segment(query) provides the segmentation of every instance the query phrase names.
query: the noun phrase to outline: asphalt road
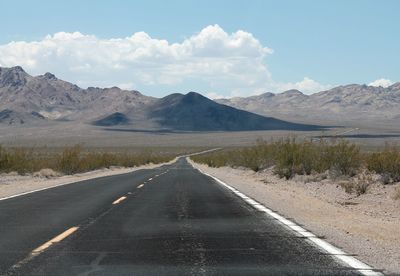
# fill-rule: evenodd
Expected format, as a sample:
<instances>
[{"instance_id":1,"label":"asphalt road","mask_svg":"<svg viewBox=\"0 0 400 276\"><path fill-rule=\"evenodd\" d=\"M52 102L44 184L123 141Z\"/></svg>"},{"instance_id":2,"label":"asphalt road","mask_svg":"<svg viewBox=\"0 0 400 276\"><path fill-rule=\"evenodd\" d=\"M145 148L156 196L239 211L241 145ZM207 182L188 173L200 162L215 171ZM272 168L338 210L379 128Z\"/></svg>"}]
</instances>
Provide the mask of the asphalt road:
<instances>
[{"instance_id":1,"label":"asphalt road","mask_svg":"<svg viewBox=\"0 0 400 276\"><path fill-rule=\"evenodd\" d=\"M285 228L275 220L248 205L230 191L193 168L182 158L175 163L150 170L142 170L127 174L89 180L0 201L0 275L228 275L359 275L356 271L339 263L331 256L321 251L302 238Z\"/></svg>"}]
</instances>

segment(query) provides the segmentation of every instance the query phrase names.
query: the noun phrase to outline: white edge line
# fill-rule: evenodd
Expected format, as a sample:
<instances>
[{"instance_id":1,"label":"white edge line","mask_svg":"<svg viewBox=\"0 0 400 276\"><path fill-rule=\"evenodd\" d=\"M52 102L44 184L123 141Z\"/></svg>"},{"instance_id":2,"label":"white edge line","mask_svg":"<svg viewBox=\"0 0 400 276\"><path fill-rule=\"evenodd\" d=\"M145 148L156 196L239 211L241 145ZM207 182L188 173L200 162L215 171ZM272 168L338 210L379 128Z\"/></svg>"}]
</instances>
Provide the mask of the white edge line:
<instances>
[{"instance_id":1,"label":"white edge line","mask_svg":"<svg viewBox=\"0 0 400 276\"><path fill-rule=\"evenodd\" d=\"M66 182L51 186L38 189L17 194L8 196L6 197L0 198L0 202L1 201L17 197L29 194L46 190L59 187L61 186L68 185L85 181L92 180L100 178L114 176L126 174L129 174L136 171L134 170L135 171L119 173L115 174L102 176L98 176L91 178L76 180L77 181Z\"/></svg>"},{"instance_id":2,"label":"white edge line","mask_svg":"<svg viewBox=\"0 0 400 276\"><path fill-rule=\"evenodd\" d=\"M132 170L134 171L120 173L109 175L102 176L98 176L91 178L84 179L73 181L62 183L55 185L38 189L24 192L21 193L0 198L0 202L1 201L21 196L50 189L62 186L76 183L84 181L89 180L105 177L112 176L127 174L137 171L138 170ZM164 163L156 164L160 166L158 166L151 169L154 169L167 165L171 164L181 157L185 157L193 155L205 153L217 150L219 150L222 148L214 148L216 149L211 149L209 150L191 154L189 155L183 155L177 156L172 160ZM165 171L168 172L168 169ZM135 167L137 168L141 167L139 166L140 167Z\"/></svg>"},{"instance_id":3,"label":"white edge line","mask_svg":"<svg viewBox=\"0 0 400 276\"><path fill-rule=\"evenodd\" d=\"M74 181L62 183L55 185L38 189L24 192L17 194L8 196L1 198L0 197L0 201L1 201L17 197L29 194L46 190L59 187L62 186L72 184L94 179L106 177L121 175L125 174L129 174L137 171L138 170L134 170L130 172L127 172L119 173L115 174L102 176L97 176L92 178L82 179ZM159 167L166 165L164 164L168 164L168 162L164 163L161 163ZM156 166L154 169L157 168Z\"/></svg>"},{"instance_id":4,"label":"white edge line","mask_svg":"<svg viewBox=\"0 0 400 276\"><path fill-rule=\"evenodd\" d=\"M383 275L382 273L375 271L372 267L349 255L340 249L323 240L319 238L311 232L305 229L293 222L285 218L256 201L248 197L234 188L217 178L209 174L204 172L200 169L196 168L192 165L196 169L203 174L210 177L223 186L230 190L239 197L243 199L247 203L256 209L264 212L278 221L289 229L298 234L302 236L313 244L313 245L322 249L336 258L342 262L353 268L363 275L370 276L377 276Z\"/></svg>"},{"instance_id":5,"label":"white edge line","mask_svg":"<svg viewBox=\"0 0 400 276\"><path fill-rule=\"evenodd\" d=\"M38 189L21 193L5 197L1 198L0 197L0 201L1 201L17 197L33 193L41 191L58 187L75 183L87 180L95 179L93 178L90 179L87 179L70 182L63 183L48 187Z\"/></svg>"}]
</instances>

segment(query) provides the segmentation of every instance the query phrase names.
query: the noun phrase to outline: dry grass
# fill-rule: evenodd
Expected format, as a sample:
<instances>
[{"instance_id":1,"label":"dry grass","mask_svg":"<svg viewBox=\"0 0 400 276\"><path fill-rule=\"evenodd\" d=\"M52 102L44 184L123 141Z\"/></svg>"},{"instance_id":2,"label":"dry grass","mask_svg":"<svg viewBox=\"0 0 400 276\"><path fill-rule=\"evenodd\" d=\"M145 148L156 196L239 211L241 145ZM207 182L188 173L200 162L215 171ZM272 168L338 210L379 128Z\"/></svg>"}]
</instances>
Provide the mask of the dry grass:
<instances>
[{"instance_id":1,"label":"dry grass","mask_svg":"<svg viewBox=\"0 0 400 276\"><path fill-rule=\"evenodd\" d=\"M256 146L247 148L228 150L192 157L197 162L204 163L213 167L227 166L242 167L246 167L256 171L272 166L274 166L275 173L281 177L290 178L296 175L309 175L314 172L318 173L322 173L328 170L334 170L338 173L336 174L354 176L361 164L361 155L358 147L343 140L336 142L328 143L323 140L317 142L307 141L298 142L293 138L288 138L273 142L258 141Z\"/></svg>"},{"instance_id":2,"label":"dry grass","mask_svg":"<svg viewBox=\"0 0 400 276\"><path fill-rule=\"evenodd\" d=\"M298 142L293 138L288 138L273 142L258 141L256 146L239 149L232 149L211 153L201 155L193 157L194 161L206 164L213 167L228 166L237 167L246 167L256 171L271 167L279 177L289 179L297 175L307 176L312 175L329 175L330 178L337 180L340 186L348 193L354 193L361 195L366 193L373 182L373 173L379 174L384 184L392 183L400 181L400 152L399 148L387 146L383 151L371 153L361 153L359 147L344 140L340 140L329 142L324 140L314 141L304 141ZM397 188L396 198L400 198L400 188Z\"/></svg>"},{"instance_id":3,"label":"dry grass","mask_svg":"<svg viewBox=\"0 0 400 276\"><path fill-rule=\"evenodd\" d=\"M160 163L169 161L179 154L188 152L188 150L182 151L153 150L147 149L135 152L123 151L115 151L109 152L100 150L86 149L79 145L65 148L60 151L48 150L37 150L21 148L10 148L6 149L0 146L0 173L18 172L20 174L32 173L47 169L64 174L71 174L103 168L108 168L112 166L132 167L150 163ZM45 174L44 170L40 175ZM41 177L48 177L44 175Z\"/></svg>"},{"instance_id":4,"label":"dry grass","mask_svg":"<svg viewBox=\"0 0 400 276\"><path fill-rule=\"evenodd\" d=\"M353 193L354 189L354 183L353 183L349 181L340 181L339 184L344 190L345 192L349 194Z\"/></svg>"},{"instance_id":5,"label":"dry grass","mask_svg":"<svg viewBox=\"0 0 400 276\"><path fill-rule=\"evenodd\" d=\"M346 181L340 181L339 184L344 190L345 192L350 194L355 193L359 196L363 194L367 193L368 190L370 186L373 182L372 175L367 171L365 170L356 175L357 176L353 179L349 179Z\"/></svg>"},{"instance_id":6,"label":"dry grass","mask_svg":"<svg viewBox=\"0 0 400 276\"><path fill-rule=\"evenodd\" d=\"M392 182L400 182L400 148L393 146L387 146L383 151L379 152L373 153L367 156L366 160L367 164L367 168L371 171L375 172L378 174L382 175L382 180L384 184L388 184Z\"/></svg>"},{"instance_id":7,"label":"dry grass","mask_svg":"<svg viewBox=\"0 0 400 276\"><path fill-rule=\"evenodd\" d=\"M393 196L394 199L396 200L400 200L400 186L399 186L395 188L395 192Z\"/></svg>"},{"instance_id":8,"label":"dry grass","mask_svg":"<svg viewBox=\"0 0 400 276\"><path fill-rule=\"evenodd\" d=\"M60 173L55 171L51 169L45 168L46 169L42 169L39 171L34 173L33 175L34 177L45 178L51 178L61 176L61 174Z\"/></svg>"}]
</instances>

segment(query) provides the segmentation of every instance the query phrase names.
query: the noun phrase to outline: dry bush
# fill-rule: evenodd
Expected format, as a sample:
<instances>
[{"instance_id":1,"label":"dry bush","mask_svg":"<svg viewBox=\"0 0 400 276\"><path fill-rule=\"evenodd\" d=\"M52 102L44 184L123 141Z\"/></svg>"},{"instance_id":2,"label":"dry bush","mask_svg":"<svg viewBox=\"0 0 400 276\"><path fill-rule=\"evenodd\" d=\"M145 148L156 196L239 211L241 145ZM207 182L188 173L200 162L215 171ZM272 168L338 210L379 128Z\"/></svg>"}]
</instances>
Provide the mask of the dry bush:
<instances>
[{"instance_id":1,"label":"dry bush","mask_svg":"<svg viewBox=\"0 0 400 276\"><path fill-rule=\"evenodd\" d=\"M349 176L354 176L360 168L362 160L359 147L344 140L340 140L339 142L336 142L331 145L326 144L322 147L320 147L321 154L320 159L321 164L331 170L335 170L339 174Z\"/></svg>"},{"instance_id":2,"label":"dry bush","mask_svg":"<svg viewBox=\"0 0 400 276\"><path fill-rule=\"evenodd\" d=\"M357 194L358 196L366 193L369 187L373 182L372 174L365 170L360 173L357 176L354 180L354 190Z\"/></svg>"},{"instance_id":3,"label":"dry bush","mask_svg":"<svg viewBox=\"0 0 400 276\"><path fill-rule=\"evenodd\" d=\"M275 173L281 177L285 177L287 179L292 178L296 174L305 175L309 175L316 170L317 166L318 158L318 145L310 141L305 141L301 143L297 143L295 139L293 138L279 141L274 143L275 149Z\"/></svg>"},{"instance_id":4,"label":"dry bush","mask_svg":"<svg viewBox=\"0 0 400 276\"><path fill-rule=\"evenodd\" d=\"M173 153L167 152L161 153L148 150L143 150L140 152L129 153L125 152L117 152L111 153L91 150L91 151L86 150L80 145L76 145L72 147L64 148L61 153L52 151L38 152L22 148L11 148L7 149L0 147L0 173L8 173L14 171L18 172L19 174L32 173L36 172L35 175L41 177L52 177L53 173L49 171L42 171L42 169L47 169L65 174L71 174L104 168L108 168L112 166L129 167L137 166L152 163L160 163L169 161L176 157L177 152Z\"/></svg>"},{"instance_id":5,"label":"dry bush","mask_svg":"<svg viewBox=\"0 0 400 276\"><path fill-rule=\"evenodd\" d=\"M395 191L393 197L395 200L400 200L400 186L397 186L395 189Z\"/></svg>"},{"instance_id":6,"label":"dry bush","mask_svg":"<svg viewBox=\"0 0 400 276\"><path fill-rule=\"evenodd\" d=\"M345 191L345 192L350 194L353 193L354 189L354 183L350 181L340 181L339 184Z\"/></svg>"},{"instance_id":7,"label":"dry bush","mask_svg":"<svg viewBox=\"0 0 400 276\"><path fill-rule=\"evenodd\" d=\"M0 171L5 172L10 172L15 171L21 174L28 173L26 172L31 172L34 168L36 164L32 162L34 158L32 151L29 151L25 149L21 148L5 149L0 146Z\"/></svg>"},{"instance_id":8,"label":"dry bush","mask_svg":"<svg viewBox=\"0 0 400 276\"><path fill-rule=\"evenodd\" d=\"M382 177L382 181L385 185L391 182L400 182L400 151L398 147L392 147L386 146L385 150L381 152L374 153L367 155L366 159L367 167L369 170L381 175Z\"/></svg>"},{"instance_id":9,"label":"dry bush","mask_svg":"<svg viewBox=\"0 0 400 276\"><path fill-rule=\"evenodd\" d=\"M256 171L273 166L276 174L287 179L292 178L295 174L304 175L309 175L313 173L323 173L329 170L335 171L339 175L346 175L351 176L355 174L360 167L361 163L361 158L360 151L358 147L345 141L340 140L339 142L329 143L323 140L319 140L318 142L308 141L297 142L295 138L288 138L273 142L258 141L257 146L239 149L233 149L200 155L193 157L194 162L204 163L212 167L228 166L237 167L246 167Z\"/></svg>"},{"instance_id":10,"label":"dry bush","mask_svg":"<svg viewBox=\"0 0 400 276\"><path fill-rule=\"evenodd\" d=\"M45 178L49 178L61 176L61 174L60 173L53 170L54 169L44 168L46 169L42 169L39 171L34 173L33 176L36 177Z\"/></svg>"},{"instance_id":11,"label":"dry bush","mask_svg":"<svg viewBox=\"0 0 400 276\"><path fill-rule=\"evenodd\" d=\"M215 152L208 153L194 156L190 157L196 162L206 164L211 167L220 167L224 166L239 167L244 167L249 168L256 171L266 168L274 164L272 149L271 145L262 142L258 142L257 146L237 149L227 149Z\"/></svg>"},{"instance_id":12,"label":"dry bush","mask_svg":"<svg viewBox=\"0 0 400 276\"><path fill-rule=\"evenodd\" d=\"M64 149L64 150L60 156L59 156L57 164L57 170L65 174L71 174L83 171L82 167L83 161L81 164L81 156L82 148L80 145L76 145L73 147Z\"/></svg>"}]
</instances>

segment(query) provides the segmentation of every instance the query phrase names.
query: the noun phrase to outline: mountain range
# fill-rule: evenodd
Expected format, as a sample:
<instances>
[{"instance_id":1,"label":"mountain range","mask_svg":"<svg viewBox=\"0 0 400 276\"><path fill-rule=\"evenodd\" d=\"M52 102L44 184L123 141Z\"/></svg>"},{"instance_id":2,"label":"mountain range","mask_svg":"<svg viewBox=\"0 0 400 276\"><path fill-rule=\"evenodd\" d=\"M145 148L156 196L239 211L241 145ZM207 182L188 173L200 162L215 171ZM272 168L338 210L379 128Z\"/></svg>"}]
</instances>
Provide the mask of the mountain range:
<instances>
[{"instance_id":1,"label":"mountain range","mask_svg":"<svg viewBox=\"0 0 400 276\"><path fill-rule=\"evenodd\" d=\"M360 126L388 125L397 127L400 127L400 81L386 88L354 84L336 87L329 90L307 95L297 90L291 90L281 93L276 94L268 92L260 95L248 97L239 97L215 100L220 103L266 116L272 116L283 119L287 119L298 122Z\"/></svg>"},{"instance_id":2,"label":"mountain range","mask_svg":"<svg viewBox=\"0 0 400 276\"><path fill-rule=\"evenodd\" d=\"M157 130L212 131L269 130L306 130L321 129L317 125L336 125L358 126L387 125L400 127L400 83L396 83L386 88L354 84L336 87L329 90L307 95L297 90L291 90L276 94L269 92L256 96L211 100L195 92L190 92L185 95L176 93L160 98L146 96L135 90L124 90L117 87L105 88L91 87L84 89L76 85L62 80L50 73L38 76L31 76L19 66L8 68L0 68L0 125L18 126L35 125L51 125L69 122L77 122L106 128L116 126L137 129Z\"/></svg>"},{"instance_id":3,"label":"mountain range","mask_svg":"<svg viewBox=\"0 0 400 276\"><path fill-rule=\"evenodd\" d=\"M81 88L76 85L59 79L50 73L38 76L30 76L20 66L9 68L0 68L0 125L19 126L51 125L74 122L103 127L120 127L151 130L210 131L278 130L319 130L320 126L310 124L294 123L249 112L215 102L195 92L190 92L185 95L176 93L162 98L157 98L146 96L135 90L123 90L117 87L107 88L90 87L86 89Z\"/></svg>"}]
</instances>

